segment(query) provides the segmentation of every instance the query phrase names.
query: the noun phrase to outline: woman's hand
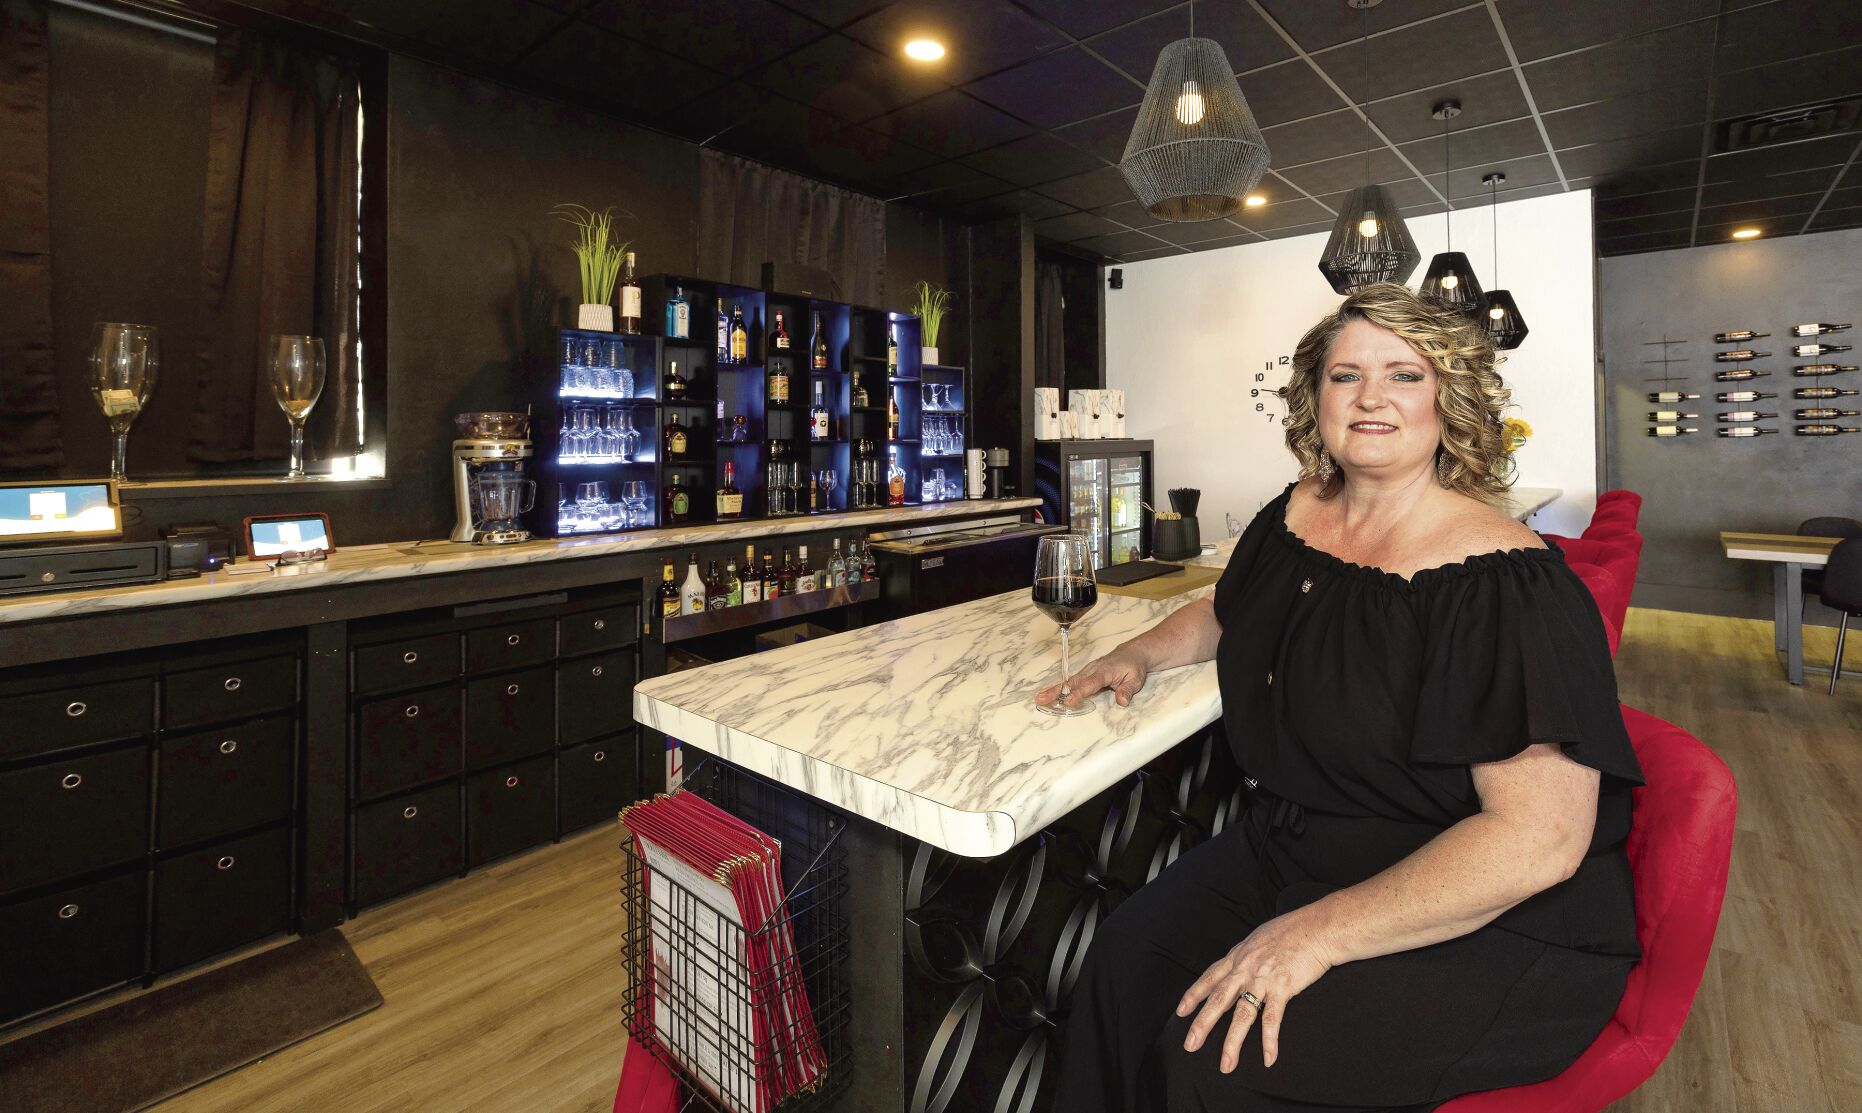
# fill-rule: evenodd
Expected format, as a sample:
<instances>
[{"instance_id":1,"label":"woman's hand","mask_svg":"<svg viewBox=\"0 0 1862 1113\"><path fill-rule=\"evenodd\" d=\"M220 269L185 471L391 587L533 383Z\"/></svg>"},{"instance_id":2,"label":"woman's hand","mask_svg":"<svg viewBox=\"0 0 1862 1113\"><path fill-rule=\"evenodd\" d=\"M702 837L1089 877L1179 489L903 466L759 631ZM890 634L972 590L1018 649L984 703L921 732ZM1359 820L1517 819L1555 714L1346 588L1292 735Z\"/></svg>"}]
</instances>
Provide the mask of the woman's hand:
<instances>
[{"instance_id":1,"label":"woman's hand","mask_svg":"<svg viewBox=\"0 0 1862 1113\"><path fill-rule=\"evenodd\" d=\"M1109 653L1092 661L1060 684L1050 686L1036 693L1035 700L1038 705L1052 705L1065 690L1064 706L1071 708L1078 707L1102 690L1111 689L1119 706L1127 706L1145 684L1149 670L1144 654L1129 642L1121 644Z\"/></svg>"},{"instance_id":2,"label":"woman's hand","mask_svg":"<svg viewBox=\"0 0 1862 1113\"><path fill-rule=\"evenodd\" d=\"M1245 1035L1257 1018L1257 1007L1240 996L1245 991L1260 999L1261 1040L1264 1066L1271 1067L1278 1057L1279 1030L1288 1002L1334 966L1309 906L1268 920L1214 964L1186 991L1176 1011L1182 1017L1201 1009L1184 1042L1185 1051L1197 1052L1226 1013L1232 1013L1219 1064L1223 1074L1236 1069Z\"/></svg>"}]
</instances>

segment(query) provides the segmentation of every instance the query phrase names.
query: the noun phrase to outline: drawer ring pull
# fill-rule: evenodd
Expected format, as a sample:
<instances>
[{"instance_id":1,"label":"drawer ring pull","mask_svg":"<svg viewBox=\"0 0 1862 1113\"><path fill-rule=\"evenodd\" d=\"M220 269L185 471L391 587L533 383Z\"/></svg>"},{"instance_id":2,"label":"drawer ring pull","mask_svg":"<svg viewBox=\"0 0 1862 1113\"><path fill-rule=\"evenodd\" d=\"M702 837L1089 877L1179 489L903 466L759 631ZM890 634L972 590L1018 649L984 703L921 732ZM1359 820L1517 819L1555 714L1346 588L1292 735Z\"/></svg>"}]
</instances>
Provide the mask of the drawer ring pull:
<instances>
[{"instance_id":1,"label":"drawer ring pull","mask_svg":"<svg viewBox=\"0 0 1862 1113\"><path fill-rule=\"evenodd\" d=\"M604 667L598 665L591 668L591 676L598 678L603 675Z\"/></svg>"},{"instance_id":2,"label":"drawer ring pull","mask_svg":"<svg viewBox=\"0 0 1862 1113\"><path fill-rule=\"evenodd\" d=\"M520 689L518 684L508 684L505 690L507 695L514 696L518 694Z\"/></svg>"},{"instance_id":3,"label":"drawer ring pull","mask_svg":"<svg viewBox=\"0 0 1862 1113\"><path fill-rule=\"evenodd\" d=\"M238 677L229 677L223 683L224 689L229 692L235 692L239 690L242 685L242 680Z\"/></svg>"},{"instance_id":4,"label":"drawer ring pull","mask_svg":"<svg viewBox=\"0 0 1862 1113\"><path fill-rule=\"evenodd\" d=\"M80 905L73 903L69 903L64 905L59 909L57 914L60 919L70 919L78 915L80 910Z\"/></svg>"},{"instance_id":5,"label":"drawer ring pull","mask_svg":"<svg viewBox=\"0 0 1862 1113\"><path fill-rule=\"evenodd\" d=\"M419 716L420 712L420 708L418 704L407 706L404 710L404 716L408 718L414 718Z\"/></svg>"},{"instance_id":6,"label":"drawer ring pull","mask_svg":"<svg viewBox=\"0 0 1862 1113\"><path fill-rule=\"evenodd\" d=\"M79 717L85 714L88 709L88 705L82 701L74 701L66 707L65 712L68 717Z\"/></svg>"},{"instance_id":7,"label":"drawer ring pull","mask_svg":"<svg viewBox=\"0 0 1862 1113\"><path fill-rule=\"evenodd\" d=\"M512 634L507 636L506 641L507 645L511 646L515 646L521 643L521 635L517 634Z\"/></svg>"},{"instance_id":8,"label":"drawer ring pull","mask_svg":"<svg viewBox=\"0 0 1862 1113\"><path fill-rule=\"evenodd\" d=\"M520 782L518 777L514 776L508 776L505 782L506 788L512 788L517 787Z\"/></svg>"},{"instance_id":9,"label":"drawer ring pull","mask_svg":"<svg viewBox=\"0 0 1862 1113\"><path fill-rule=\"evenodd\" d=\"M405 807L402 813L402 818L411 820L418 815L418 807L410 805Z\"/></svg>"},{"instance_id":10,"label":"drawer ring pull","mask_svg":"<svg viewBox=\"0 0 1862 1113\"><path fill-rule=\"evenodd\" d=\"M238 742L233 739L226 739L221 742L218 748L220 753L229 755L235 752L238 747Z\"/></svg>"},{"instance_id":11,"label":"drawer ring pull","mask_svg":"<svg viewBox=\"0 0 1862 1113\"><path fill-rule=\"evenodd\" d=\"M605 619L596 619L593 624L593 628L597 631L605 630Z\"/></svg>"},{"instance_id":12,"label":"drawer ring pull","mask_svg":"<svg viewBox=\"0 0 1862 1113\"><path fill-rule=\"evenodd\" d=\"M231 855L226 855L219 858L216 864L217 869L223 871L230 869L235 865L236 861L235 857Z\"/></svg>"},{"instance_id":13,"label":"drawer ring pull","mask_svg":"<svg viewBox=\"0 0 1862 1113\"><path fill-rule=\"evenodd\" d=\"M417 662L419 654L415 651L408 651L403 654L402 659L405 664L412 664Z\"/></svg>"},{"instance_id":14,"label":"drawer ring pull","mask_svg":"<svg viewBox=\"0 0 1862 1113\"><path fill-rule=\"evenodd\" d=\"M605 751L596 751L592 756L592 760L597 763L605 761Z\"/></svg>"},{"instance_id":15,"label":"drawer ring pull","mask_svg":"<svg viewBox=\"0 0 1862 1113\"><path fill-rule=\"evenodd\" d=\"M83 781L81 774L73 772L67 774L62 778L61 783L62 787L66 789L74 789L79 787Z\"/></svg>"}]
</instances>

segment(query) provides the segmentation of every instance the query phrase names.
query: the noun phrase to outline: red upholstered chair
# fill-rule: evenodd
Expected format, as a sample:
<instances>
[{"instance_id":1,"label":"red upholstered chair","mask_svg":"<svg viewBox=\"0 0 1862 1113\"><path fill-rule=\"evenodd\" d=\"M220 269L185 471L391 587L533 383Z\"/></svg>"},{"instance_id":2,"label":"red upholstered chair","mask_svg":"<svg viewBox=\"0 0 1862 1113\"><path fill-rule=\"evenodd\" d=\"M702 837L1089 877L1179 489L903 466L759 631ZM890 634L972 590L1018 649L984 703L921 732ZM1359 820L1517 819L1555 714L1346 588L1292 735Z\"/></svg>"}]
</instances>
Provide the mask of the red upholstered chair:
<instances>
[{"instance_id":1,"label":"red upholstered chair","mask_svg":"<svg viewBox=\"0 0 1862 1113\"><path fill-rule=\"evenodd\" d=\"M1639 518L1638 513L1622 504L1599 508L1581 535L1585 539L1607 538L1614 535L1635 532Z\"/></svg>"},{"instance_id":2,"label":"red upholstered chair","mask_svg":"<svg viewBox=\"0 0 1862 1113\"><path fill-rule=\"evenodd\" d=\"M1595 599L1605 627L1612 656L1616 654L1621 638L1621 621L1612 617L1626 610L1627 601L1622 598L1620 585L1616 575L1606 566L1572 560L1568 565L1585 584Z\"/></svg>"},{"instance_id":3,"label":"red upholstered chair","mask_svg":"<svg viewBox=\"0 0 1862 1113\"><path fill-rule=\"evenodd\" d=\"M1465 1095L1441 1105L1437 1113L1595 1113L1634 1090L1654 1072L1673 1045L1687 1017L1708 960L1727 884L1738 792L1729 769L1706 746L1680 728L1626 706L1622 714L1648 783L1633 794L1633 824L1626 848L1634 877L1638 938L1645 956L1631 973L1616 1012L1591 1047L1569 1068L1552 1079L1531 1085Z\"/></svg>"},{"instance_id":4,"label":"red upholstered chair","mask_svg":"<svg viewBox=\"0 0 1862 1113\"><path fill-rule=\"evenodd\" d=\"M1614 489L1598 494L1596 503L1598 507L1621 502L1629 505L1639 512L1643 500L1641 496L1635 492L1625 489Z\"/></svg>"}]
</instances>

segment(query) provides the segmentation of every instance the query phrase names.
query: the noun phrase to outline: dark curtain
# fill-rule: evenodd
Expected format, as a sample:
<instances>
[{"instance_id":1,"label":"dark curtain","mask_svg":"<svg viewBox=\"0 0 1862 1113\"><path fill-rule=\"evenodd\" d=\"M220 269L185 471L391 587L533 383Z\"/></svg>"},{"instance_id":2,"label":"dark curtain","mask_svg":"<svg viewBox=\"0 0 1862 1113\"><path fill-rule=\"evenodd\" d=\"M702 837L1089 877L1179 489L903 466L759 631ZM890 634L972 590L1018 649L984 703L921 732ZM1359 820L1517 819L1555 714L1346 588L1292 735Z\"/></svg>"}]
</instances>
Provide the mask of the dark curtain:
<instances>
[{"instance_id":1,"label":"dark curtain","mask_svg":"<svg viewBox=\"0 0 1862 1113\"><path fill-rule=\"evenodd\" d=\"M877 307L884 292L886 236L884 202L707 148L701 152L697 266L700 276L752 287L761 286L761 267L765 261L798 263L824 270L839 283L844 301Z\"/></svg>"},{"instance_id":2,"label":"dark curtain","mask_svg":"<svg viewBox=\"0 0 1862 1113\"><path fill-rule=\"evenodd\" d=\"M288 454L288 423L270 393L265 366L268 340L273 334L311 334L324 338L328 359L326 386L310 420L308 440L312 458L351 454L359 445L357 339L357 133L358 75L351 63L231 30L218 42L209 140L199 358L200 389L189 456L207 464L280 459Z\"/></svg>"},{"instance_id":3,"label":"dark curtain","mask_svg":"<svg viewBox=\"0 0 1862 1113\"><path fill-rule=\"evenodd\" d=\"M1066 407L1065 309L1062 266L1048 262L1038 262L1036 269L1035 300L1035 386L1061 388L1061 406Z\"/></svg>"},{"instance_id":4,"label":"dark curtain","mask_svg":"<svg viewBox=\"0 0 1862 1113\"><path fill-rule=\"evenodd\" d=\"M46 12L43 0L0 0L0 471L53 468L63 464L53 363L49 191L49 68Z\"/></svg>"}]
</instances>

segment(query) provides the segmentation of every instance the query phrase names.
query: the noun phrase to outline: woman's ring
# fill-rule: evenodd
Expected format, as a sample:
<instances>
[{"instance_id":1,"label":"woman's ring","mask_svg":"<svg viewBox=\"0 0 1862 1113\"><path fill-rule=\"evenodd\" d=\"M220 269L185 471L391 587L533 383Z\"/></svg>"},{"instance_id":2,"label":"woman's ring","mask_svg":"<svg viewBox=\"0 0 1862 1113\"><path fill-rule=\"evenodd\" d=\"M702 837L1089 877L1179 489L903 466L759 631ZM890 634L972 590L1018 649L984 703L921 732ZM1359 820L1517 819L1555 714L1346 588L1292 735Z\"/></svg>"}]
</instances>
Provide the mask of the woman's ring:
<instances>
[{"instance_id":1,"label":"woman's ring","mask_svg":"<svg viewBox=\"0 0 1862 1113\"><path fill-rule=\"evenodd\" d=\"M1264 1001L1250 991L1241 991L1240 998L1253 1007L1258 1013L1264 1010Z\"/></svg>"}]
</instances>

